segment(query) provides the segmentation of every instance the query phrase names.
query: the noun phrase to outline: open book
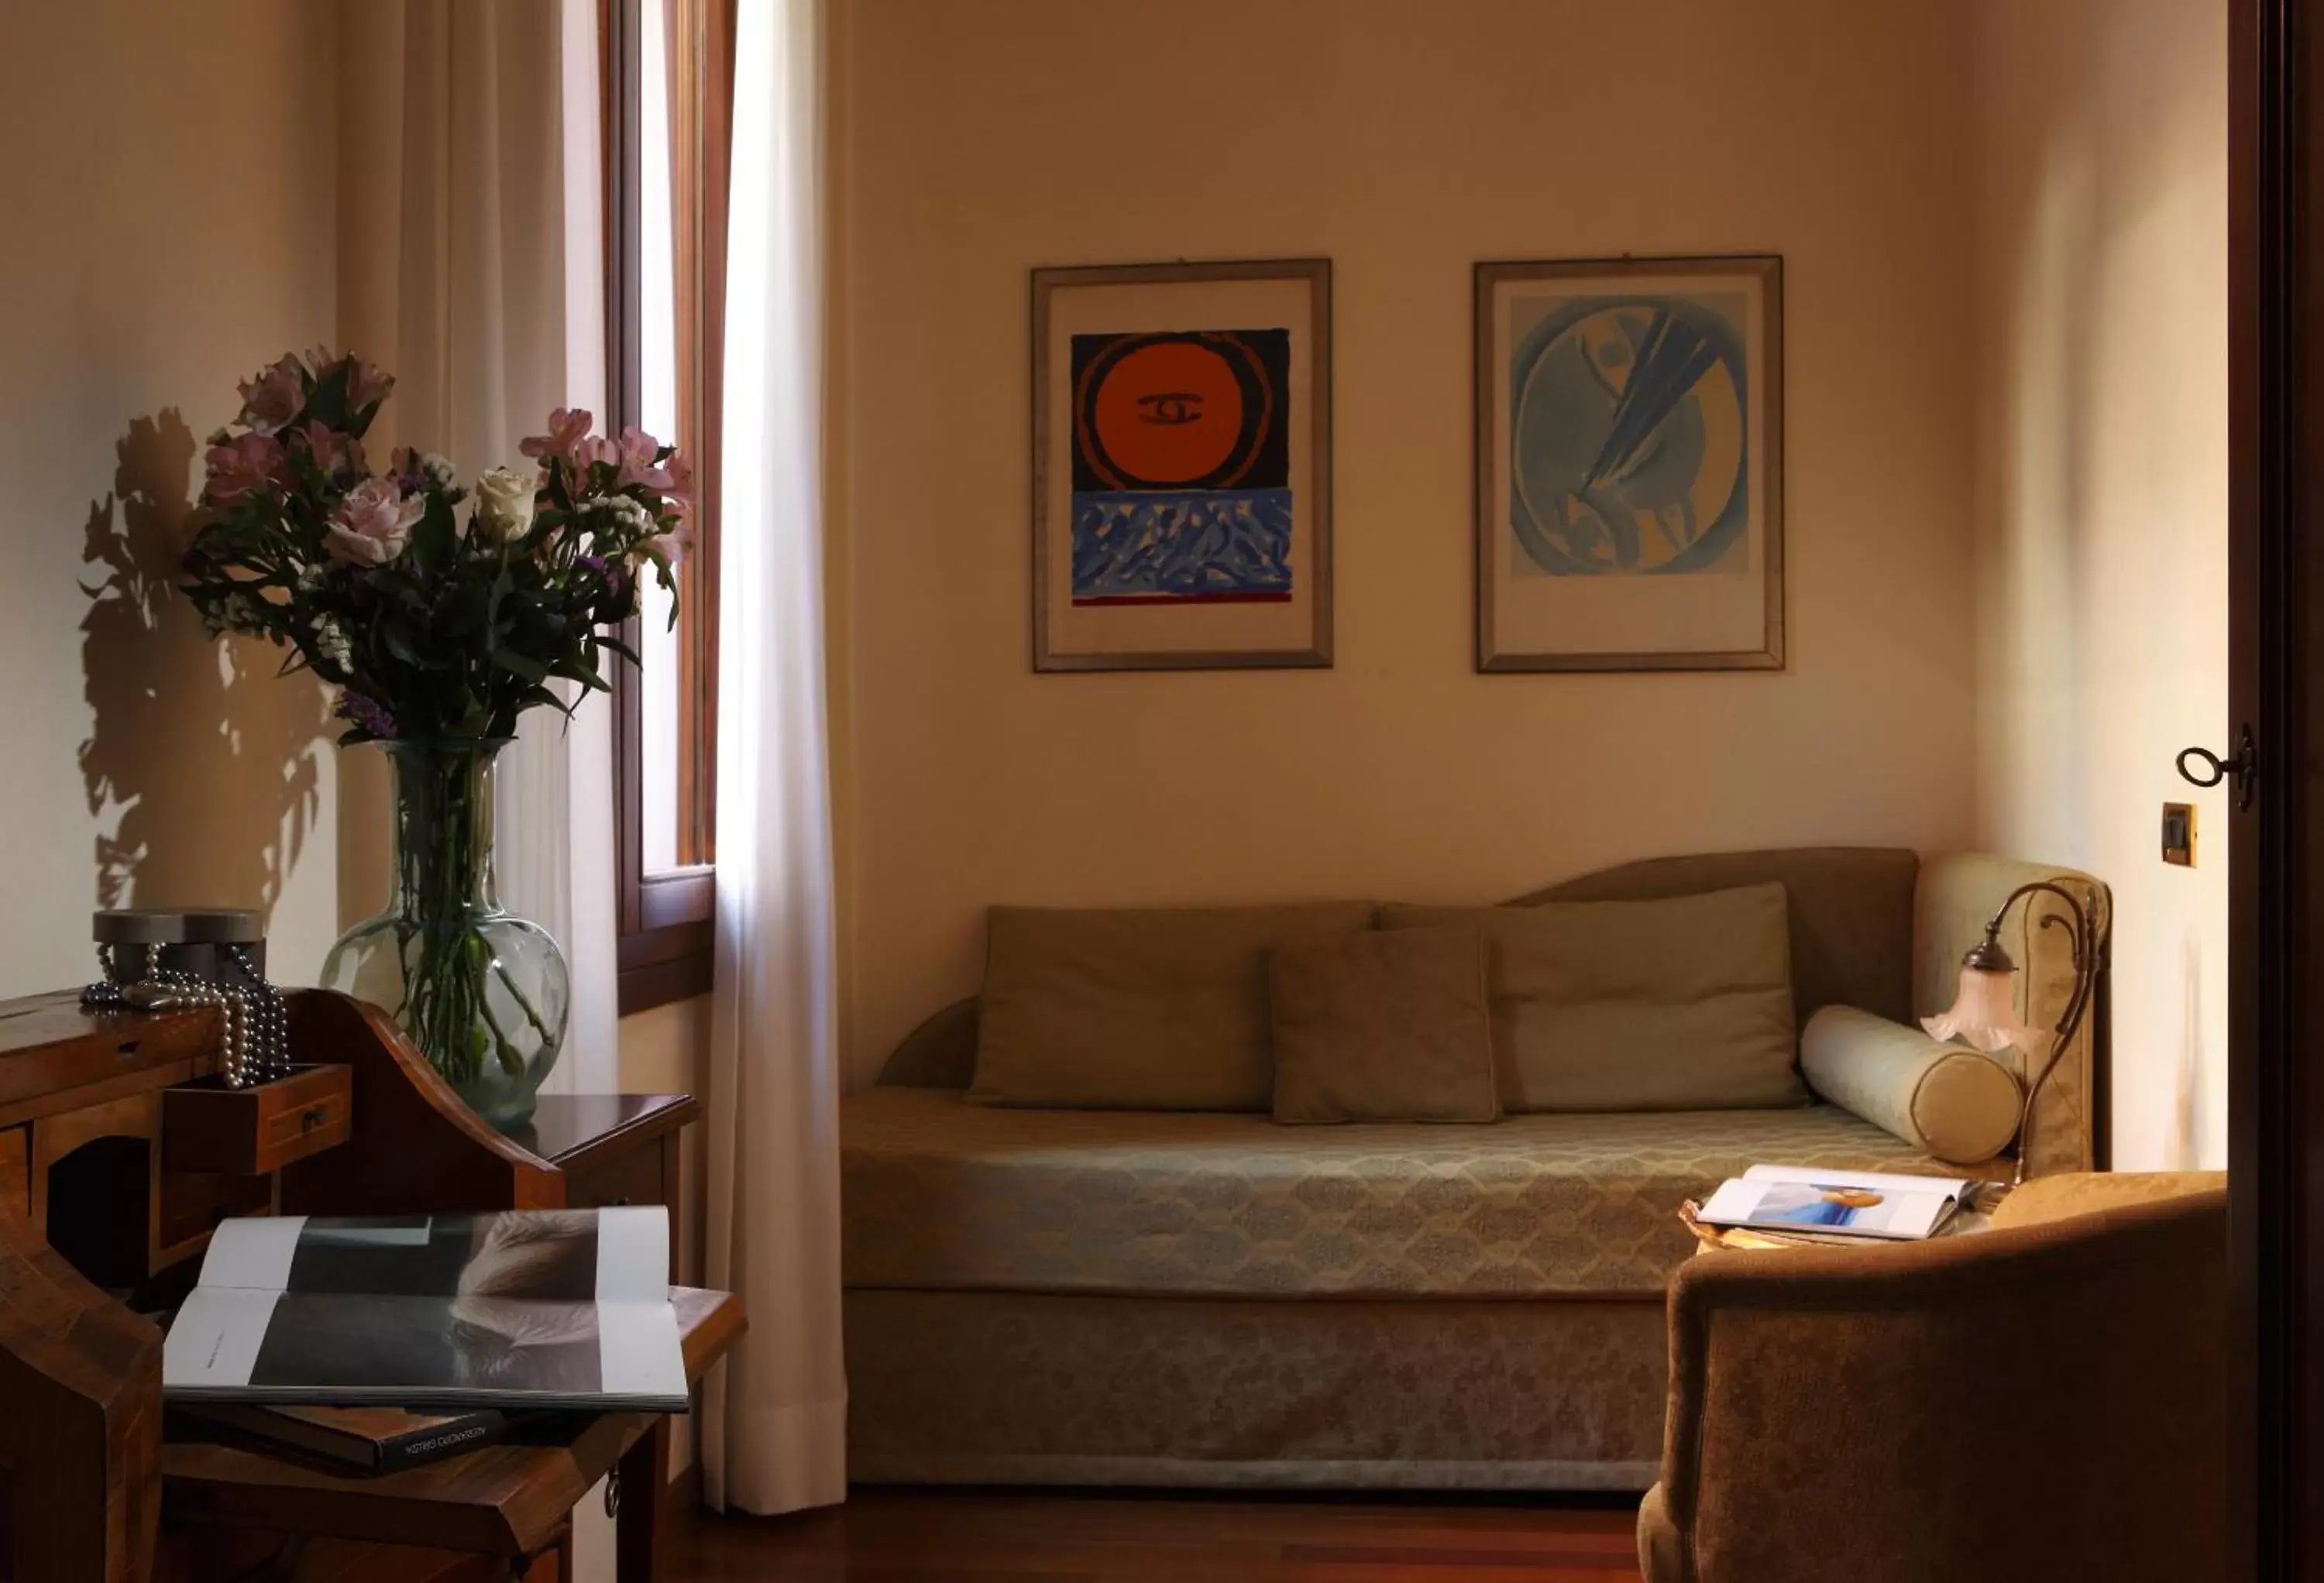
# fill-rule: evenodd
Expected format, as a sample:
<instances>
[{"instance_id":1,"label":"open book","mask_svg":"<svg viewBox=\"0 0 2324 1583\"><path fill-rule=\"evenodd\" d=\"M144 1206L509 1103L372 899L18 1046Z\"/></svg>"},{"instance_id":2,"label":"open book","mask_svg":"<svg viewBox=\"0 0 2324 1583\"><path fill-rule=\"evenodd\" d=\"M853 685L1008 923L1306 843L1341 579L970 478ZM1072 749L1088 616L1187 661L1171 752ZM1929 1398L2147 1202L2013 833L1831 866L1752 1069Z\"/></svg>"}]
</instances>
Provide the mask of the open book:
<instances>
[{"instance_id":1,"label":"open book","mask_svg":"<svg viewBox=\"0 0 2324 1583\"><path fill-rule=\"evenodd\" d=\"M677 1318L669 1298L669 1220L662 1207L355 1219L300 1217L229 1219L216 1230L198 1282L169 1328L163 1354L165 1399L342 1406L686 1411L687 1393Z\"/></svg>"},{"instance_id":2,"label":"open book","mask_svg":"<svg viewBox=\"0 0 2324 1583\"><path fill-rule=\"evenodd\" d=\"M1925 1238L1937 1231L1978 1185L1971 1180L1760 1164L1723 1183L1703 1203L1696 1218L1709 1225L1831 1236L1906 1240Z\"/></svg>"}]
</instances>

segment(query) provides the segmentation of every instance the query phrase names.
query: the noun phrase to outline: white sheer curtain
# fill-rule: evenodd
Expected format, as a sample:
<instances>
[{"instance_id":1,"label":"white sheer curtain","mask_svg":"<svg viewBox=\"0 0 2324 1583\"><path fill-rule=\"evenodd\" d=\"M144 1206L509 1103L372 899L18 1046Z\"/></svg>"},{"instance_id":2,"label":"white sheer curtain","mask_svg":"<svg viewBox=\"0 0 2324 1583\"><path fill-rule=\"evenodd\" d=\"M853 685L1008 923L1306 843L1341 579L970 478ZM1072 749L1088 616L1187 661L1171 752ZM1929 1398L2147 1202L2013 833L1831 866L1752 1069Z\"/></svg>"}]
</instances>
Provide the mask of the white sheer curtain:
<instances>
[{"instance_id":1,"label":"white sheer curtain","mask_svg":"<svg viewBox=\"0 0 2324 1583\"><path fill-rule=\"evenodd\" d=\"M718 901L709 1091L708 1281L745 1297L752 1326L707 1392L704 1433L706 1493L714 1504L770 1514L844 1500L845 1396L840 1325L834 905L821 598L821 6L817 0L748 0L739 9L728 275L717 811Z\"/></svg>"},{"instance_id":2,"label":"white sheer curtain","mask_svg":"<svg viewBox=\"0 0 2324 1583\"><path fill-rule=\"evenodd\" d=\"M444 453L466 478L519 458L517 444L559 405L603 410L604 368L594 0L343 0L340 9L340 333L347 344L397 374L397 389L365 445L377 462L397 443ZM574 1092L615 1089L615 984L610 713L594 695L569 727L556 711L532 710L499 764L496 805L496 871L504 904L550 930L565 948L574 971L575 1009L551 1088ZM377 768L350 754L343 776L342 910L351 917L374 912L386 894L384 799Z\"/></svg>"}]
</instances>

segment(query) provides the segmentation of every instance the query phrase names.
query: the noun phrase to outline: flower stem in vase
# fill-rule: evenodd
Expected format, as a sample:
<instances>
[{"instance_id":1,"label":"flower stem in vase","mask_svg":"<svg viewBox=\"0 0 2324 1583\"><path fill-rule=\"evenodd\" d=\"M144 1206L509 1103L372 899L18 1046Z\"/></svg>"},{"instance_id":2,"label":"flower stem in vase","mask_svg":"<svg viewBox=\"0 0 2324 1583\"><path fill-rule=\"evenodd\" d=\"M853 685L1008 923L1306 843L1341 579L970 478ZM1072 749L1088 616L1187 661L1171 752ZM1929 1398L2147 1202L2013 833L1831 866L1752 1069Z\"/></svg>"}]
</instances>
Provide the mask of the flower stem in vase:
<instances>
[{"instance_id":1,"label":"flower stem in vase","mask_svg":"<svg viewBox=\"0 0 2324 1583\"><path fill-rule=\"evenodd\" d=\"M503 1127L518 1125L530 1115L534 1092L561 1044L569 1001L569 981L562 957L545 932L506 913L498 903L493 870L493 770L500 742L397 741L383 744L393 773L395 897L388 912L349 933L326 962L325 981L384 1005L434 1066L485 1118Z\"/></svg>"}]
</instances>

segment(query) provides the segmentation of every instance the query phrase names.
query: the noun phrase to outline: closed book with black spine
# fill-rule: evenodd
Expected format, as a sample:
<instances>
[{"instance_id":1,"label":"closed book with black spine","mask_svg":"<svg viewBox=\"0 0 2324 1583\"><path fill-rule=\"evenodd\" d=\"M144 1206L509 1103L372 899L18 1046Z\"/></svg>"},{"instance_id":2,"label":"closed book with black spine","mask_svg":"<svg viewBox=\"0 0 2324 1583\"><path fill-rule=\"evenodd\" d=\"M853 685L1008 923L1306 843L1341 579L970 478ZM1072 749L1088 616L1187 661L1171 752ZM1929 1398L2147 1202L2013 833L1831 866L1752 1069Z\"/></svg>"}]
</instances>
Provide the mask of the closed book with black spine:
<instances>
[{"instance_id":1,"label":"closed book with black spine","mask_svg":"<svg viewBox=\"0 0 2324 1583\"><path fill-rule=\"evenodd\" d=\"M388 1473L496 1443L505 1435L512 1419L499 1411L481 1410L446 1415L421 1414L384 1408L282 1408L208 1403L188 1404L181 1410L254 1440L285 1446L369 1473Z\"/></svg>"}]
</instances>

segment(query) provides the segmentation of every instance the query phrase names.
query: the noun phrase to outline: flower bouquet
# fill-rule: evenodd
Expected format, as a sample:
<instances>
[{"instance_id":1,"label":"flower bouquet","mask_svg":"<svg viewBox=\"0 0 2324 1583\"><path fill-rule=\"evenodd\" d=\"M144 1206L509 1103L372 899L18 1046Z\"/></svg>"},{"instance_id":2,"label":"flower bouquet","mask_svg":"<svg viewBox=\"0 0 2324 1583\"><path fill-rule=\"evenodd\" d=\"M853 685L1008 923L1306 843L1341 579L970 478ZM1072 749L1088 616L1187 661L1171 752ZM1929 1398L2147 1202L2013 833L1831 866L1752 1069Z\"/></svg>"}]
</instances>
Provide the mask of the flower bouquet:
<instances>
[{"instance_id":1,"label":"flower bouquet","mask_svg":"<svg viewBox=\"0 0 2324 1583\"><path fill-rule=\"evenodd\" d=\"M675 449L632 428L612 438L594 434L588 411L559 410L520 450L538 469L495 468L465 489L444 457L399 447L383 472L373 472L362 442L394 381L367 362L320 349L283 357L243 385L239 421L210 437L200 523L185 559L183 585L211 633L258 636L289 650L283 671L308 670L338 689L343 743L381 742L394 773L396 894L387 912L344 935L326 959L324 982L385 1006L437 1068L489 1119L505 1127L522 1122L564 1037L570 980L554 940L500 908L493 889L491 766L524 711L546 704L569 713L584 690L604 690L607 653L636 660L611 629L637 612L641 579L650 574L674 594L673 562L687 537L690 475Z\"/></svg>"}]
</instances>

